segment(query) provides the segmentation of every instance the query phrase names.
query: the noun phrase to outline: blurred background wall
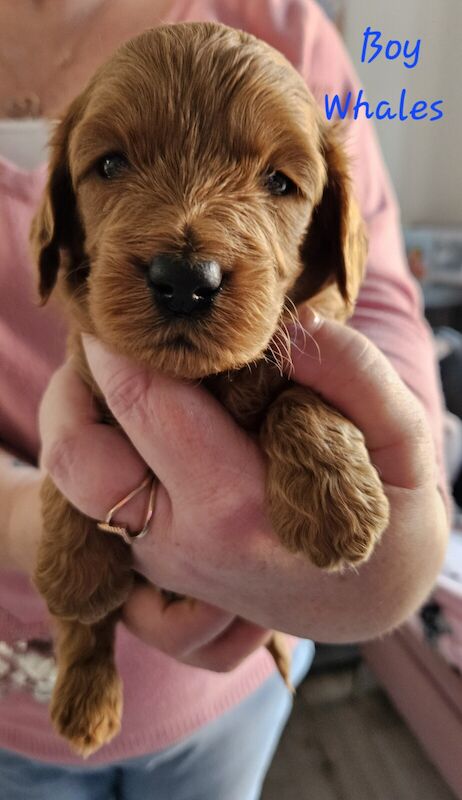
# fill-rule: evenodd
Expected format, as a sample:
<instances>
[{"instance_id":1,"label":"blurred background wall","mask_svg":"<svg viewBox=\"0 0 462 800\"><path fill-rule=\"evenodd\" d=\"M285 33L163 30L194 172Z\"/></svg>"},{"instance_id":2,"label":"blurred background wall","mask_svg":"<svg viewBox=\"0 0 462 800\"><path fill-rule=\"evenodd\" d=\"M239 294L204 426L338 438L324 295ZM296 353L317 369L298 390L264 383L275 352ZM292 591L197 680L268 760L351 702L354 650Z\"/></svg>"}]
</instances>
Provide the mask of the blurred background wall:
<instances>
[{"instance_id":1,"label":"blurred background wall","mask_svg":"<svg viewBox=\"0 0 462 800\"><path fill-rule=\"evenodd\" d=\"M445 117L438 122L390 120L375 122L387 164L399 198L404 225L462 225L462 0L354 0L334 0L338 10L341 4L341 24L346 43L369 100L376 104L385 98L398 108L401 90L406 86L411 105L418 100L432 101L443 99ZM422 39L419 63L414 69L406 69L401 60L389 61L382 55L369 65L360 63L364 32L368 25L382 32L382 41L390 39L410 40L411 51L418 37Z\"/></svg>"}]
</instances>

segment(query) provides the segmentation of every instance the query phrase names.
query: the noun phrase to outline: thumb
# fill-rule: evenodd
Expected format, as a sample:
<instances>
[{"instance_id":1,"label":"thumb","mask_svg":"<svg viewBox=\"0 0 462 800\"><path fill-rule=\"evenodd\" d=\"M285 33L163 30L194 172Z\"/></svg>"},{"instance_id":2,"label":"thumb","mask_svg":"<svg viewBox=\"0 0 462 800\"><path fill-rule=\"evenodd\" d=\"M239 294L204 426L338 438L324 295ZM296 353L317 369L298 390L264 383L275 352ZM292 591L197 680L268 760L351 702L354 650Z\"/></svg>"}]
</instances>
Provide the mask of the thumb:
<instances>
[{"instance_id":1,"label":"thumb","mask_svg":"<svg viewBox=\"0 0 462 800\"><path fill-rule=\"evenodd\" d=\"M261 457L255 444L237 425L228 413L204 388L148 370L125 357L112 353L98 340L85 335L83 340L90 368L105 397L107 404L138 452L171 494L179 493L184 501L190 495L195 504L206 498L209 503L214 497L223 502L216 492L224 486L234 486L245 479L242 467L254 461L258 463Z\"/></svg>"},{"instance_id":2,"label":"thumb","mask_svg":"<svg viewBox=\"0 0 462 800\"><path fill-rule=\"evenodd\" d=\"M291 354L293 365L292 380L314 390L355 424L363 434L373 463L379 470L383 481L410 488L430 477L427 473L432 468L428 454L431 440L423 409L418 401L401 380L388 360L370 340L350 327L318 316L313 310L306 306L300 309L299 322L291 331Z\"/></svg>"}]
</instances>

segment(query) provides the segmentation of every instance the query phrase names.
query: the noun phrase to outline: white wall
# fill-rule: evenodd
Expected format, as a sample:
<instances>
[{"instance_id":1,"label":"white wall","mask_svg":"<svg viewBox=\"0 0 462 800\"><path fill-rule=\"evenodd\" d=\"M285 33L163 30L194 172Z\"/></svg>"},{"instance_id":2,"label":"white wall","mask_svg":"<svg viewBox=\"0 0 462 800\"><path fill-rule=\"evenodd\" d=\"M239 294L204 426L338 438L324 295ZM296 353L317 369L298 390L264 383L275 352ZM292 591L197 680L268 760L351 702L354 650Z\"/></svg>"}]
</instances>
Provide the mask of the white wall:
<instances>
[{"instance_id":1,"label":"white wall","mask_svg":"<svg viewBox=\"0 0 462 800\"><path fill-rule=\"evenodd\" d=\"M344 31L347 45L370 101L391 100L394 106L398 104L401 91L405 86L412 101L444 99L444 118L436 122L407 120L375 121L386 160L400 201L404 224L462 224L462 0L345 0ZM400 60L388 62L383 55L369 65L360 63L364 30L369 24L373 29L382 31L382 41L390 39L411 40L411 50L417 38L422 38L420 58L415 70L406 69Z\"/></svg>"}]
</instances>

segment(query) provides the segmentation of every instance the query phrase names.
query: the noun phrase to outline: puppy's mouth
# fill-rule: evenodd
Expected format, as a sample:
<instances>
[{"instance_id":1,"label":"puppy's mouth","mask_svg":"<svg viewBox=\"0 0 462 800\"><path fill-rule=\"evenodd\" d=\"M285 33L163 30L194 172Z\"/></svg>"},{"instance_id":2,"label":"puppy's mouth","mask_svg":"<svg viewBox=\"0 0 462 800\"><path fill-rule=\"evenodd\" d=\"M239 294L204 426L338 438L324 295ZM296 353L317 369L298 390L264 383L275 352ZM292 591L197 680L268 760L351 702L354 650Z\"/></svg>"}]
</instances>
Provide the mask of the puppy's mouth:
<instances>
[{"instance_id":1,"label":"puppy's mouth","mask_svg":"<svg viewBox=\"0 0 462 800\"><path fill-rule=\"evenodd\" d=\"M192 342L191 339L184 335L175 335L168 339L164 342L164 346L176 352L180 351L185 350L189 352L198 352L198 346Z\"/></svg>"}]
</instances>

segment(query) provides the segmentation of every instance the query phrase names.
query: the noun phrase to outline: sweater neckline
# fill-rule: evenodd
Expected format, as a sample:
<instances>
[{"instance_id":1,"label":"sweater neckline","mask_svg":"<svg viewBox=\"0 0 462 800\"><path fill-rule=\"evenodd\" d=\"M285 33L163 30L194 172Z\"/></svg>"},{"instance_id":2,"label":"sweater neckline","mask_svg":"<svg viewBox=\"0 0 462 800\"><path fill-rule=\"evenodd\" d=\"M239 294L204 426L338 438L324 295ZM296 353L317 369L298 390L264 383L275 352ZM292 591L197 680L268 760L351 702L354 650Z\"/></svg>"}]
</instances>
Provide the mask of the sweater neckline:
<instances>
[{"instance_id":1,"label":"sweater neckline","mask_svg":"<svg viewBox=\"0 0 462 800\"><path fill-rule=\"evenodd\" d=\"M0 155L0 185L11 195L21 196L24 199L35 198L38 186L42 186L47 174L47 161L31 169L24 168L16 164L7 158Z\"/></svg>"}]
</instances>

